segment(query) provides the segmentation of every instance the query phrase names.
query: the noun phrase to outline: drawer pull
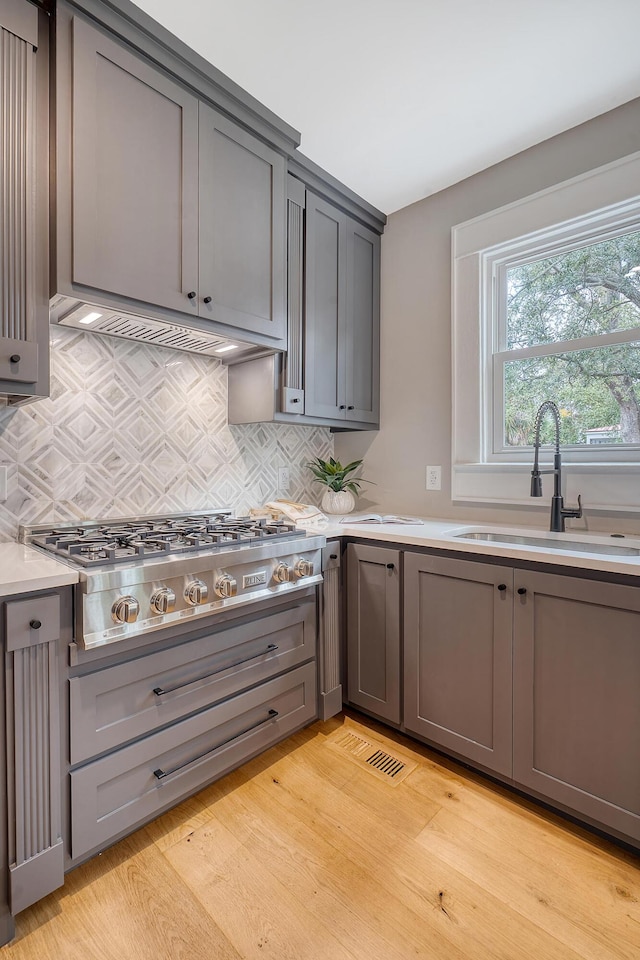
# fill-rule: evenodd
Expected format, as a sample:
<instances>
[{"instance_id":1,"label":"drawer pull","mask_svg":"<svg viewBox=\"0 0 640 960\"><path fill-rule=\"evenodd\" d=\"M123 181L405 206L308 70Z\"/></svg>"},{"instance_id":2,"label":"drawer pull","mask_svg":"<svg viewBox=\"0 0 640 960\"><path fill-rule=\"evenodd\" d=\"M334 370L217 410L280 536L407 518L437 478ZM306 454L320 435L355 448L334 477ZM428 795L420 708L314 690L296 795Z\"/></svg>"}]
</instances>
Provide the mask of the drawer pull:
<instances>
[{"instance_id":1,"label":"drawer pull","mask_svg":"<svg viewBox=\"0 0 640 960\"><path fill-rule=\"evenodd\" d=\"M266 717L245 729L237 733L232 737L215 746L212 750L207 751L176 767L170 770L166 771L160 768L153 771L154 777L158 780L162 780L172 776L184 770L193 764L200 761L213 754L223 746L254 730L279 716L278 710L273 709L269 709Z\"/></svg>"},{"instance_id":2,"label":"drawer pull","mask_svg":"<svg viewBox=\"0 0 640 960\"><path fill-rule=\"evenodd\" d=\"M154 688L153 692L158 698L187 688L193 685L214 677L219 674L224 672L229 669L244 664L261 657L268 653L272 653L278 649L278 645L272 643L267 645L267 649L251 656L226 665L218 670L192 681L166 689L159 687Z\"/></svg>"},{"instance_id":3,"label":"drawer pull","mask_svg":"<svg viewBox=\"0 0 640 960\"><path fill-rule=\"evenodd\" d=\"M31 621L30 619L30 627L35 630L37 630L41 628L42 624L40 620L36 619L32 619Z\"/></svg>"}]
</instances>

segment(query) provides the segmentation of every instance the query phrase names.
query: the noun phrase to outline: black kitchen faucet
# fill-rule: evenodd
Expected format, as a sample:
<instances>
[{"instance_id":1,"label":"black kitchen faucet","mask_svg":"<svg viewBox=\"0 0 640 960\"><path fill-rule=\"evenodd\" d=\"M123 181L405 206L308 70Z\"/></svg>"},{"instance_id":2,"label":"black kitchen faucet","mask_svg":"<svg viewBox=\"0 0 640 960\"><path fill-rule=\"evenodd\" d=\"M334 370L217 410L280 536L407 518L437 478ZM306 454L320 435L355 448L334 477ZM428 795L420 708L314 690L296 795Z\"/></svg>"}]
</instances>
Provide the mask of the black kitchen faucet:
<instances>
[{"instance_id":1,"label":"black kitchen faucet","mask_svg":"<svg viewBox=\"0 0 640 960\"><path fill-rule=\"evenodd\" d=\"M551 503L550 530L554 532L565 532L565 518L580 518L582 514L581 498L578 494L578 508L565 508L561 491L560 423L560 415L557 405L552 401L544 401L537 410L535 425L534 458L533 469L531 473L531 497L542 497L542 474L554 473L554 492ZM548 410L552 413L555 424L555 448L553 469L539 470L540 429L543 417Z\"/></svg>"}]
</instances>

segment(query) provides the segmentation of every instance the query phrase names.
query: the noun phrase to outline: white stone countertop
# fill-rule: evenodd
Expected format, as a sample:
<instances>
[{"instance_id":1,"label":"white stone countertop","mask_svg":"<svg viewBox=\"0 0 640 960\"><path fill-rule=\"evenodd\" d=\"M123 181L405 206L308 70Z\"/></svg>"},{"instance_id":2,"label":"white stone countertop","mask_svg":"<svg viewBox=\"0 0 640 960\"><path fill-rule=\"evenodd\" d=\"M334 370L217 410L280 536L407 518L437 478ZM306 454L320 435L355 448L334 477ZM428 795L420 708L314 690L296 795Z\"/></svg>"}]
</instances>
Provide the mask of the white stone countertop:
<instances>
[{"instance_id":1,"label":"white stone countertop","mask_svg":"<svg viewBox=\"0 0 640 960\"><path fill-rule=\"evenodd\" d=\"M0 597L43 590L78 583L78 573L54 558L49 558L31 547L23 544L3 541L0 545Z\"/></svg>"},{"instance_id":2,"label":"white stone countertop","mask_svg":"<svg viewBox=\"0 0 640 960\"><path fill-rule=\"evenodd\" d=\"M358 513L339 519L329 518L326 524L312 528L328 538L342 536L410 546L426 547L480 556L501 557L533 562L640 577L640 538L631 536L619 538L606 534L594 534L579 532L551 533L546 528L512 527L490 523L472 524L452 520L421 518L424 522L416 524L378 523L354 523ZM466 539L460 539L455 534L487 533L520 537L539 538L543 542L535 545ZM638 556L620 556L598 553L589 546L617 549L636 549Z\"/></svg>"}]
</instances>

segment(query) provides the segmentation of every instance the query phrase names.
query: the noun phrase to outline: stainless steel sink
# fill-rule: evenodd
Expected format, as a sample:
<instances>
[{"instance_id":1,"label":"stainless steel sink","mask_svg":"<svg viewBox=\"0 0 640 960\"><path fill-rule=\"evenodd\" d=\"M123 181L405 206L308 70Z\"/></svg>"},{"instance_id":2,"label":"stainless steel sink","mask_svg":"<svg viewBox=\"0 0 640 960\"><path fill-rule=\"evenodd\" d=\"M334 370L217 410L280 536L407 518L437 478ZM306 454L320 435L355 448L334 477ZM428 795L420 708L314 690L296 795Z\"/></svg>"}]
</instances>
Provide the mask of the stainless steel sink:
<instances>
[{"instance_id":1,"label":"stainless steel sink","mask_svg":"<svg viewBox=\"0 0 640 960\"><path fill-rule=\"evenodd\" d=\"M472 532L455 534L455 538L496 543L524 545L536 547L546 550L566 550L574 552L602 554L616 556L640 557L640 548L608 543L595 543L582 541L562 540L522 535L515 535L491 532Z\"/></svg>"}]
</instances>

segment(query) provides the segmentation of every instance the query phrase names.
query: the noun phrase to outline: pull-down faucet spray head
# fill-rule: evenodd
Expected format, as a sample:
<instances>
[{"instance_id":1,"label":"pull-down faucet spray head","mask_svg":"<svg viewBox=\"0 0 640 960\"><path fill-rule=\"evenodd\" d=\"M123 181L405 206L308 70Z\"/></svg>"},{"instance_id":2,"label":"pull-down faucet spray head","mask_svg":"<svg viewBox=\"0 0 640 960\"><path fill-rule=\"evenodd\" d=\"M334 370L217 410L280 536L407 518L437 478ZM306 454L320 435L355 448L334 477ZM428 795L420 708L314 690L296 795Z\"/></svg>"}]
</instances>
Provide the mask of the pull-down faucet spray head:
<instances>
[{"instance_id":1,"label":"pull-down faucet spray head","mask_svg":"<svg viewBox=\"0 0 640 960\"><path fill-rule=\"evenodd\" d=\"M539 458L540 436L541 423L546 412L550 411L553 415L555 426L555 456L559 457L560 449L559 445L560 425L560 414L557 405L552 401L545 401L540 406L536 414L534 446L534 461L533 468L531 472L531 497L542 497L542 485L541 472L539 469ZM558 466L557 461L555 466Z\"/></svg>"}]
</instances>

